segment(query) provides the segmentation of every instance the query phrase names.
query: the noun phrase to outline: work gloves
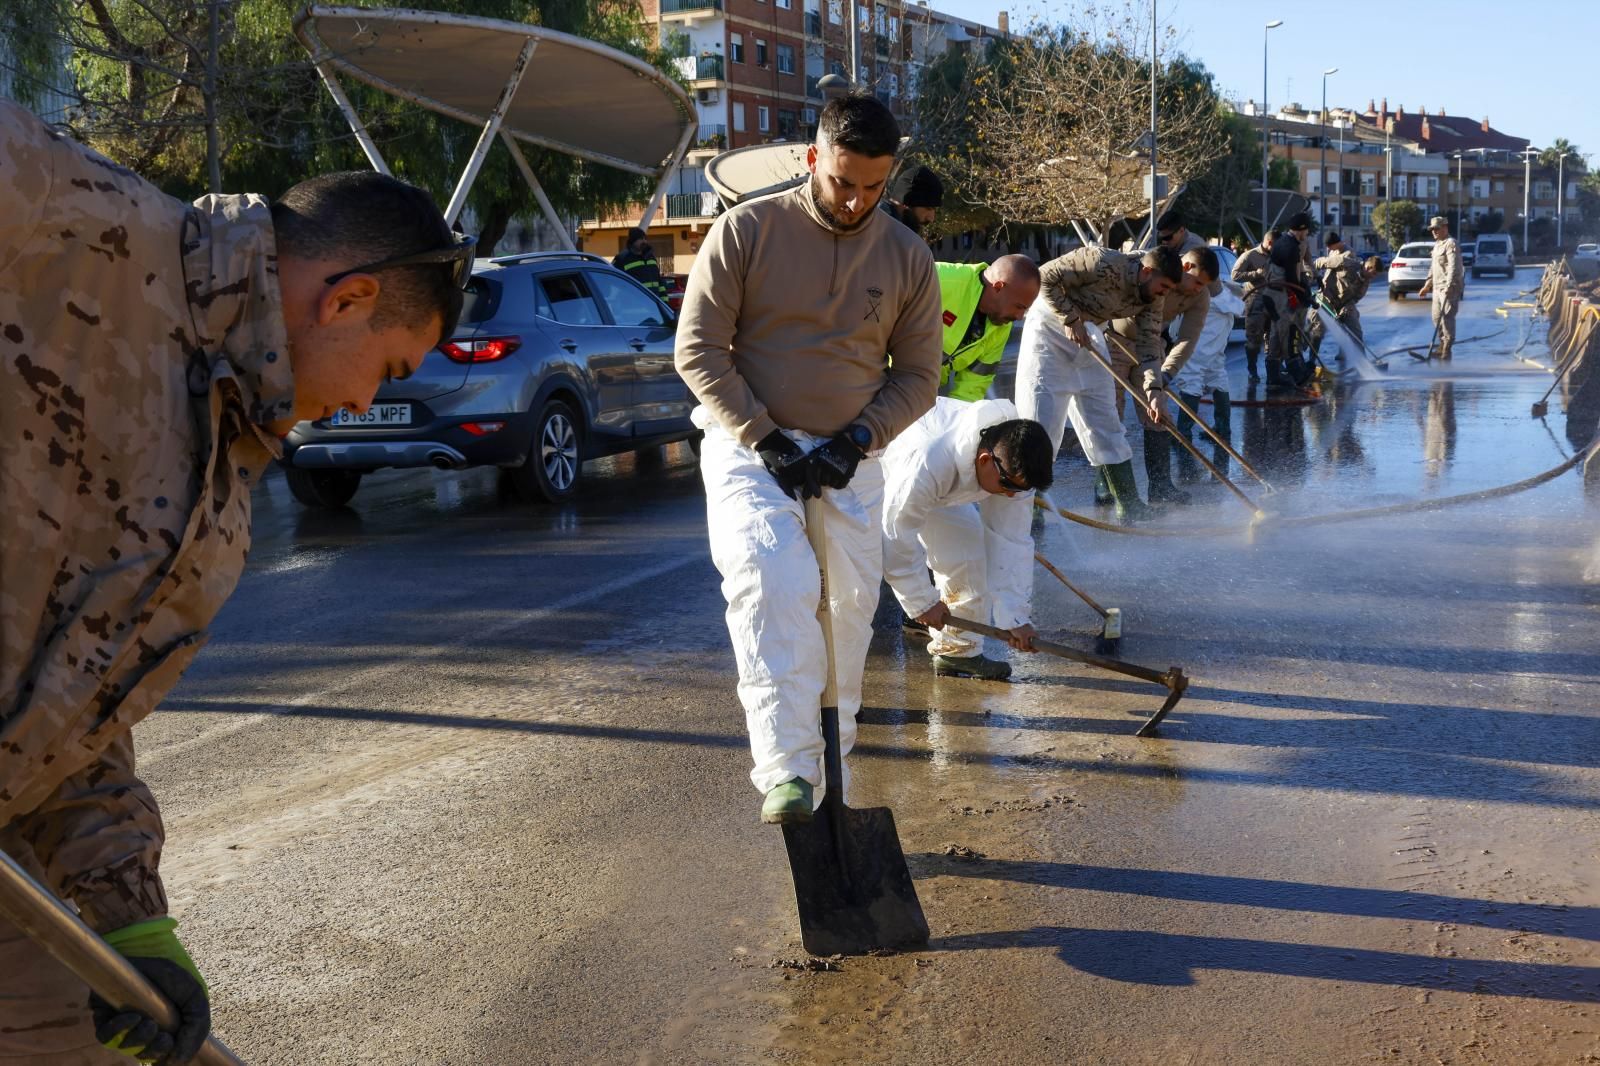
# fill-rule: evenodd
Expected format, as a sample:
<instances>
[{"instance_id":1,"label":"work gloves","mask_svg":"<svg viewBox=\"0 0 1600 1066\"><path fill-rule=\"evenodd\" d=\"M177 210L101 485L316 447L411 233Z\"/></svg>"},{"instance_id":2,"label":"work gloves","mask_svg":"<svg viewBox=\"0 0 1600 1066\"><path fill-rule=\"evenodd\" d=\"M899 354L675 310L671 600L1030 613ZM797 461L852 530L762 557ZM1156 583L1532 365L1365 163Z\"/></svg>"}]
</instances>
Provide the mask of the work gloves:
<instances>
[{"instance_id":1,"label":"work gloves","mask_svg":"<svg viewBox=\"0 0 1600 1066\"><path fill-rule=\"evenodd\" d=\"M809 499L820 496L823 488L844 489L848 485L866 451L851 438L850 430L839 433L808 454L780 430L775 430L755 445L758 455L781 489L791 498Z\"/></svg>"},{"instance_id":2,"label":"work gloves","mask_svg":"<svg viewBox=\"0 0 1600 1066\"><path fill-rule=\"evenodd\" d=\"M168 1000L179 1018L175 1032L162 1031L154 1020L140 1010L115 1006L93 993L90 1002L97 1039L110 1049L156 1066L179 1066L190 1061L198 1053L210 1032L211 1018L206 984L188 953L175 936L176 920L167 916L134 924L105 935L103 940L121 954Z\"/></svg>"},{"instance_id":3,"label":"work gloves","mask_svg":"<svg viewBox=\"0 0 1600 1066\"><path fill-rule=\"evenodd\" d=\"M756 444L756 450L767 470L772 474L778 485L791 499L796 498L796 490L800 490L800 499L806 499L821 496L821 486L815 475L811 457L780 430L774 430Z\"/></svg>"},{"instance_id":4,"label":"work gloves","mask_svg":"<svg viewBox=\"0 0 1600 1066\"><path fill-rule=\"evenodd\" d=\"M848 485L865 453L844 431L835 435L811 453L811 459L815 468L817 480L825 487L842 490Z\"/></svg>"}]
</instances>

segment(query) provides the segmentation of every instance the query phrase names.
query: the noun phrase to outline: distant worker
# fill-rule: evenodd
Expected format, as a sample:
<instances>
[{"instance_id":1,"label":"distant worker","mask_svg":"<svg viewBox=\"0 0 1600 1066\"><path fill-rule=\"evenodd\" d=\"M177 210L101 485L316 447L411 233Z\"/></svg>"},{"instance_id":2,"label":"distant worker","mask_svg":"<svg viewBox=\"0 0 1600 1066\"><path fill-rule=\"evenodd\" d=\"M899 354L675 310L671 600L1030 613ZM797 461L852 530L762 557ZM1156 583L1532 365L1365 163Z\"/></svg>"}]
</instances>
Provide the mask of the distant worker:
<instances>
[{"instance_id":1,"label":"distant worker","mask_svg":"<svg viewBox=\"0 0 1600 1066\"><path fill-rule=\"evenodd\" d=\"M940 397L934 408L888 446L883 457L885 488L883 515L884 575L906 615L930 627L929 652L936 675L1003 681L1011 675L1010 663L982 655L982 637L944 626L951 614L1007 630L1011 647L1028 652L1037 633L1029 621L1033 582L1033 541L1029 533L1035 492L1049 489L1053 478L1054 448L1039 423L1018 418L1015 406L1006 400L980 400L970 404Z\"/></svg>"},{"instance_id":2,"label":"distant worker","mask_svg":"<svg viewBox=\"0 0 1600 1066\"><path fill-rule=\"evenodd\" d=\"M1181 254L1196 248L1207 247L1206 239L1188 229L1181 215L1175 210L1169 210L1158 217L1156 228L1158 244L1171 248Z\"/></svg>"},{"instance_id":3,"label":"distant worker","mask_svg":"<svg viewBox=\"0 0 1600 1066\"><path fill-rule=\"evenodd\" d=\"M1137 401L1136 410L1144 432L1144 459L1149 503L1188 504L1191 496L1173 483L1171 475L1171 451L1176 445L1166 428L1165 391L1195 353L1209 316L1210 292L1217 283L1221 265L1214 249L1201 244L1182 253L1180 283L1164 294L1161 303L1162 334L1158 339L1166 350L1160 360L1152 365L1141 357L1136 365L1120 346L1114 349L1114 361L1127 380ZM1110 324L1112 331L1131 342L1136 340L1140 326L1135 319L1121 319ZM1174 323L1168 343L1167 323Z\"/></svg>"},{"instance_id":4,"label":"distant worker","mask_svg":"<svg viewBox=\"0 0 1600 1066\"><path fill-rule=\"evenodd\" d=\"M940 286L942 307L942 361L940 383L940 393L965 402L984 398L999 366L1014 323L1025 315L1039 293L1039 268L1026 254L1003 255L991 265L936 263Z\"/></svg>"},{"instance_id":5,"label":"distant worker","mask_svg":"<svg viewBox=\"0 0 1600 1066\"><path fill-rule=\"evenodd\" d=\"M898 201L886 197L882 200L884 210L920 237L925 227L934 222L942 205L944 192L943 183L935 171L923 165L916 167L910 172L903 197Z\"/></svg>"},{"instance_id":6,"label":"distant worker","mask_svg":"<svg viewBox=\"0 0 1600 1066\"><path fill-rule=\"evenodd\" d=\"M1176 375L1172 385L1189 409L1197 412L1202 396L1210 394L1212 398L1213 429L1225 439L1231 439L1231 397L1226 367L1226 348L1235 317L1243 313L1242 287L1236 282L1218 278L1209 287L1209 301L1200 335L1194 344L1194 354ZM1178 452L1180 479L1185 480L1198 475L1198 465L1187 449ZM1188 439L1192 439L1193 424L1187 415L1180 412L1176 420L1176 429ZM1196 312L1187 310L1174 327L1176 334L1182 336L1188 327L1187 316ZM1220 446L1214 449L1216 466L1226 468L1227 454Z\"/></svg>"},{"instance_id":7,"label":"distant worker","mask_svg":"<svg viewBox=\"0 0 1600 1066\"><path fill-rule=\"evenodd\" d=\"M1242 253L1233 267L1232 279L1243 286L1243 298L1245 305L1245 349L1249 382L1259 382L1258 360L1267 336L1267 302L1264 297L1271 247L1281 231L1273 229L1268 231L1260 244Z\"/></svg>"},{"instance_id":8,"label":"distant worker","mask_svg":"<svg viewBox=\"0 0 1600 1066\"><path fill-rule=\"evenodd\" d=\"M254 487L282 453L280 439L300 420L325 420L342 409L364 413L384 380L407 377L454 330L474 242L455 239L428 193L374 172L330 174L293 185L275 204L257 195L212 195L187 204L62 135L14 104L0 104L0 426L5 505L0 516L0 848L95 930L170 1002L179 1022L168 1032L142 1012L105 1001L10 922L0 918L0 1062L67 1066L190 1061L207 1038L211 1015L207 985L177 935L159 865L166 834L155 797L137 773L133 733L189 667L246 566Z\"/></svg>"},{"instance_id":9,"label":"distant worker","mask_svg":"<svg viewBox=\"0 0 1600 1066\"><path fill-rule=\"evenodd\" d=\"M1091 343L1109 363L1110 353L1097 328L1119 318L1131 318L1136 326L1135 350L1151 368L1158 368L1165 353L1161 335L1162 298L1182 279L1182 259L1175 251L1161 245L1138 256L1094 246L1077 249L1041 267L1041 294L1025 318L1015 393L1020 415L1040 422L1059 451L1069 417L1090 464L1097 468L1096 502L1115 502L1119 519L1132 522L1148 516L1131 465L1132 451L1116 408L1117 386L1090 348Z\"/></svg>"},{"instance_id":10,"label":"distant worker","mask_svg":"<svg viewBox=\"0 0 1600 1066\"><path fill-rule=\"evenodd\" d=\"M1358 304L1365 297L1371 281L1380 269L1379 260L1372 256L1363 263L1355 253L1350 251L1337 233L1330 233L1327 239L1327 254L1314 260L1314 268L1322 274L1321 296L1340 324L1359 345L1364 339ZM1318 355L1326 330L1322 317L1327 311L1314 307L1309 317L1309 338L1313 355Z\"/></svg>"},{"instance_id":11,"label":"distant worker","mask_svg":"<svg viewBox=\"0 0 1600 1066\"><path fill-rule=\"evenodd\" d=\"M646 231L638 226L628 231L626 246L612 261L612 265L622 270L654 295L665 301L668 294L668 288L662 277L653 247L648 241Z\"/></svg>"},{"instance_id":12,"label":"distant worker","mask_svg":"<svg viewBox=\"0 0 1600 1066\"><path fill-rule=\"evenodd\" d=\"M1309 214L1302 212L1292 217L1285 232L1275 240L1270 251L1264 295L1270 338L1267 362L1267 383L1269 391L1284 391L1305 385L1311 380L1311 370L1299 355L1306 332L1306 316L1311 299L1312 281L1309 273L1306 242L1312 224Z\"/></svg>"},{"instance_id":13,"label":"distant worker","mask_svg":"<svg viewBox=\"0 0 1600 1066\"><path fill-rule=\"evenodd\" d=\"M1438 336L1438 357L1443 360L1451 360L1455 333L1455 322L1464 289L1465 275L1458 243L1450 234L1447 221L1442 215L1430 218L1429 229L1435 243L1432 252L1429 275L1419 292L1419 296L1432 295L1432 317Z\"/></svg>"},{"instance_id":14,"label":"distant worker","mask_svg":"<svg viewBox=\"0 0 1600 1066\"><path fill-rule=\"evenodd\" d=\"M841 748L846 756L853 745L865 660L882 579L882 449L931 408L936 398L940 356L938 279L928 246L877 209L901 136L894 115L874 97L857 93L833 99L823 111L806 161L812 177L791 190L739 203L712 223L690 277L677 333L676 368L699 402L692 418L705 433L701 456L711 555L719 571L754 765L750 780L764 796L760 819L773 825L809 821L824 781L819 699L827 662L818 618L819 566L806 534L802 498L819 497L825 510Z\"/></svg>"}]
</instances>

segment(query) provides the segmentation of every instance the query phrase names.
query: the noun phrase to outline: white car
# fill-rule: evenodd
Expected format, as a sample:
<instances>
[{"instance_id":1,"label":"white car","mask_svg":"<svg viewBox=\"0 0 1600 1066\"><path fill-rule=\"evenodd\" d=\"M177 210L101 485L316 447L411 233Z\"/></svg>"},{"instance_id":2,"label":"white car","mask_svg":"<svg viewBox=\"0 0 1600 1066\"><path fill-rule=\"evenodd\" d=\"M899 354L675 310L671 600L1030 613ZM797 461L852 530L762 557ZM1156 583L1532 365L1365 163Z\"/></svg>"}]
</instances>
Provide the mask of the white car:
<instances>
[{"instance_id":1,"label":"white car","mask_svg":"<svg viewBox=\"0 0 1600 1066\"><path fill-rule=\"evenodd\" d=\"M1489 272L1501 273L1508 278L1513 277L1515 272L1515 261L1512 238L1506 234L1479 235L1477 242L1477 255L1471 270L1471 276L1476 279Z\"/></svg>"},{"instance_id":2,"label":"white car","mask_svg":"<svg viewBox=\"0 0 1600 1066\"><path fill-rule=\"evenodd\" d=\"M1584 259L1600 259L1600 244L1592 243L1584 243L1578 245L1574 253L1573 258Z\"/></svg>"},{"instance_id":3,"label":"white car","mask_svg":"<svg viewBox=\"0 0 1600 1066\"><path fill-rule=\"evenodd\" d=\"M1435 241L1409 243L1402 246L1390 264L1388 272L1388 292L1391 300L1402 299L1406 294L1418 292L1427 280L1430 271L1432 251Z\"/></svg>"}]
</instances>

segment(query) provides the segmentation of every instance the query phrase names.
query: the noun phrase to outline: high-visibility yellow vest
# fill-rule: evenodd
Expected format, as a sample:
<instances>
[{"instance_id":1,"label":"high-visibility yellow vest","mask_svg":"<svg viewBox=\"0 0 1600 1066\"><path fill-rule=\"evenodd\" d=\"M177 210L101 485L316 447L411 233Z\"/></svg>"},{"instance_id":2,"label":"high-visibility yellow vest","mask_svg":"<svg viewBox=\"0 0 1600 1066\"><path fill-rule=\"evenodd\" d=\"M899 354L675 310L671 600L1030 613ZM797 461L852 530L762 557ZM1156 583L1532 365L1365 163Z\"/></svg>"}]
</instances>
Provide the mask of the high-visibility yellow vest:
<instances>
[{"instance_id":1,"label":"high-visibility yellow vest","mask_svg":"<svg viewBox=\"0 0 1600 1066\"><path fill-rule=\"evenodd\" d=\"M987 323L977 339L961 348L983 292L982 276L987 264L936 263L941 292L943 334L940 394L968 402L984 398L994 378L1010 335L1012 324Z\"/></svg>"}]
</instances>

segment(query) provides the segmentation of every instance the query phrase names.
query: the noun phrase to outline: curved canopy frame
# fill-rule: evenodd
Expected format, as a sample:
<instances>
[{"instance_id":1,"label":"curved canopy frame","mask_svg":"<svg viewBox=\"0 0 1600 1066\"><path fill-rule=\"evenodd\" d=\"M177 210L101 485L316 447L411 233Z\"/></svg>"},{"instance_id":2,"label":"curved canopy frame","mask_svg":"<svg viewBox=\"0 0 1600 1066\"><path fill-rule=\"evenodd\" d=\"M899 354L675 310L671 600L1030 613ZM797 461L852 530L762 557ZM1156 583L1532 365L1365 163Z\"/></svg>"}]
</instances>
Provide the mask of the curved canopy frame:
<instances>
[{"instance_id":1,"label":"curved canopy frame","mask_svg":"<svg viewBox=\"0 0 1600 1066\"><path fill-rule=\"evenodd\" d=\"M389 167L338 81L341 72L373 88L483 129L445 210L447 221L455 223L496 135L503 141L550 222L571 248L571 241L517 142L527 143L659 180L641 224L648 225L686 153L698 125L694 102L674 80L640 59L600 43L534 25L466 15L412 10L312 5L298 15L293 28L374 168L388 175Z\"/></svg>"}]
</instances>

